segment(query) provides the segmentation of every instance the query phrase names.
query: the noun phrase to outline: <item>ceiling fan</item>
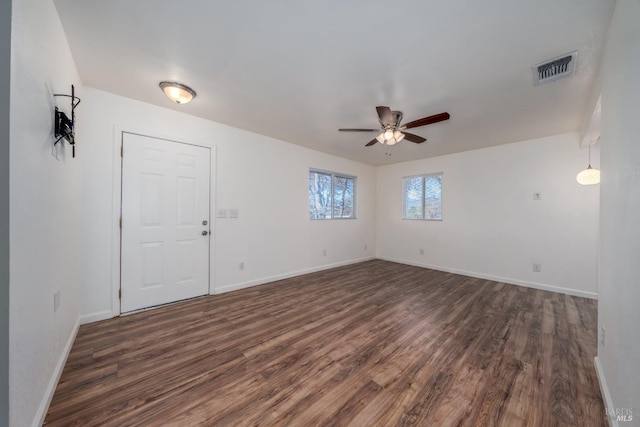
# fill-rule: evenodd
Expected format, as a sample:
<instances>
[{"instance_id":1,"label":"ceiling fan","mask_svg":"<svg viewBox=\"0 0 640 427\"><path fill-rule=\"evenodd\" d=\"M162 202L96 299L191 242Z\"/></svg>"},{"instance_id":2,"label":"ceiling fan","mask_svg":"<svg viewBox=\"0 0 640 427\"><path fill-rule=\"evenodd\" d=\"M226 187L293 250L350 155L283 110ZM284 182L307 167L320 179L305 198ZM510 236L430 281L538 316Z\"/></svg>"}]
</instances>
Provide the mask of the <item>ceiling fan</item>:
<instances>
[{"instance_id":1,"label":"ceiling fan","mask_svg":"<svg viewBox=\"0 0 640 427\"><path fill-rule=\"evenodd\" d=\"M366 144L366 146L372 146L377 142L388 145L393 145L404 139L418 144L426 141L426 139L420 136L406 132L404 130L431 124L450 119L449 113L445 112L426 117L413 121L401 126L400 123L403 117L402 111L392 111L388 106L378 106L376 108L381 127L380 129L342 128L338 131L349 132L381 132L378 136Z\"/></svg>"}]
</instances>

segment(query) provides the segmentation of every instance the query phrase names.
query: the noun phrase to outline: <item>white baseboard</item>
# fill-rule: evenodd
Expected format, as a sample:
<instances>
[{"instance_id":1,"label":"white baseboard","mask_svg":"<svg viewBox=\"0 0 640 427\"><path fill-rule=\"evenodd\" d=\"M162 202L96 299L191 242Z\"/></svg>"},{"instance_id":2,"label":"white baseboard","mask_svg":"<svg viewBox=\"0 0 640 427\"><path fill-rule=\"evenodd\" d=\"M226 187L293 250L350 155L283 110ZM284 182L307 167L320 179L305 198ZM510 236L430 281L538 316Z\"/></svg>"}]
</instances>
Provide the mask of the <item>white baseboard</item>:
<instances>
[{"instance_id":1,"label":"white baseboard","mask_svg":"<svg viewBox=\"0 0 640 427\"><path fill-rule=\"evenodd\" d=\"M371 257L367 257L319 266L301 270L294 271L277 275L267 277L240 283L219 287L213 290L212 294L219 294L223 293L260 285L301 275L344 266L358 263L375 259L372 255Z\"/></svg>"},{"instance_id":2,"label":"white baseboard","mask_svg":"<svg viewBox=\"0 0 640 427\"><path fill-rule=\"evenodd\" d=\"M615 407L612 400L611 395L608 388L602 368L599 357L594 357L594 362L601 393L604 399L605 409L608 408L612 411ZM615 418L607 417L608 422L611 427L619 427L619 424Z\"/></svg>"},{"instance_id":3,"label":"white baseboard","mask_svg":"<svg viewBox=\"0 0 640 427\"><path fill-rule=\"evenodd\" d=\"M81 315L80 318L80 324L82 325L90 323L108 319L112 318L118 315L109 310L105 310L103 311L89 314Z\"/></svg>"},{"instance_id":4,"label":"white baseboard","mask_svg":"<svg viewBox=\"0 0 640 427\"><path fill-rule=\"evenodd\" d=\"M592 299L598 299L598 293L589 292L539 283L525 281L480 273L439 266L420 263L405 260L379 256L378 259L404 264L462 275L477 278L485 279L499 282L509 284L537 289L581 297Z\"/></svg>"},{"instance_id":5,"label":"white baseboard","mask_svg":"<svg viewBox=\"0 0 640 427\"><path fill-rule=\"evenodd\" d=\"M52 375L33 422L33 427L39 427L43 425L50 404L54 395L56 388L61 376L68 357L78 332L80 324L80 319L78 318L68 338L64 348Z\"/></svg>"}]
</instances>

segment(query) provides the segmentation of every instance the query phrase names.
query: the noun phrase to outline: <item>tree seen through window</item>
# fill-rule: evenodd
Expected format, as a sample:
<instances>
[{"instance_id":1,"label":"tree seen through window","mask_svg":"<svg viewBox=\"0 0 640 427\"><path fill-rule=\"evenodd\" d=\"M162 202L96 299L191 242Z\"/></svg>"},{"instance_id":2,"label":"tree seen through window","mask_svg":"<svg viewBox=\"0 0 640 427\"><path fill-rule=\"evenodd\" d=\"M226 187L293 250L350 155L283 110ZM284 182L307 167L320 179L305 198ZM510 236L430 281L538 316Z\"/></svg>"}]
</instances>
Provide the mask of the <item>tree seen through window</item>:
<instances>
[{"instance_id":1,"label":"tree seen through window","mask_svg":"<svg viewBox=\"0 0 640 427\"><path fill-rule=\"evenodd\" d=\"M347 176L330 172L320 171L311 169L309 172L309 216L311 220L322 219L348 219L355 218L355 177Z\"/></svg>"}]
</instances>

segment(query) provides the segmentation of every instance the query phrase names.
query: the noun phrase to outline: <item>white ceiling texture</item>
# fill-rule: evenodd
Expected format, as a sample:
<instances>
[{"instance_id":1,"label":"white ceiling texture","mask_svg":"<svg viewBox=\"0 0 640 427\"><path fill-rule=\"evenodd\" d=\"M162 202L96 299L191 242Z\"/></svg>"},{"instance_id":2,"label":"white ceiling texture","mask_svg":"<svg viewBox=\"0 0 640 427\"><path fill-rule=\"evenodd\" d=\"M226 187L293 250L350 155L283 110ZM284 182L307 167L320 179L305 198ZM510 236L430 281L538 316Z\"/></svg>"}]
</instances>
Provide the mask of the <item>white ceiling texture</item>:
<instances>
[{"instance_id":1,"label":"white ceiling texture","mask_svg":"<svg viewBox=\"0 0 640 427\"><path fill-rule=\"evenodd\" d=\"M386 0L249 0L229 1L207 0L55 0L56 5L82 79L85 85L372 165L380 165L435 156L578 130L585 116L615 0ZM377 134L337 132L338 128L375 128L379 126L375 107L380 105L404 112L404 123L445 111L451 113L451 120L410 130L428 140L421 145L404 140L394 146L378 145L364 147ZM541 86L533 85L532 65L578 50L576 75ZM191 104L173 105L157 86L161 80L179 81L192 87L199 94Z\"/></svg>"}]
</instances>

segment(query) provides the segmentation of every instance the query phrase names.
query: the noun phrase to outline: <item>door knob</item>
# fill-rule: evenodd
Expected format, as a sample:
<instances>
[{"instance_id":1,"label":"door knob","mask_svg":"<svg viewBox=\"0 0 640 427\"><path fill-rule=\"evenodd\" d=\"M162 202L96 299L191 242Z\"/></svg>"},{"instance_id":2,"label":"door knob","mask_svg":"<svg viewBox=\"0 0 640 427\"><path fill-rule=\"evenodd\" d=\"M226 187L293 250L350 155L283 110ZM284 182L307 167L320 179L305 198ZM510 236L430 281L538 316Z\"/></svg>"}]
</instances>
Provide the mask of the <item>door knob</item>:
<instances>
[{"instance_id":1,"label":"door knob","mask_svg":"<svg viewBox=\"0 0 640 427\"><path fill-rule=\"evenodd\" d=\"M202 231L202 235L204 236L208 235L208 231L204 230L206 231Z\"/></svg>"}]
</instances>

